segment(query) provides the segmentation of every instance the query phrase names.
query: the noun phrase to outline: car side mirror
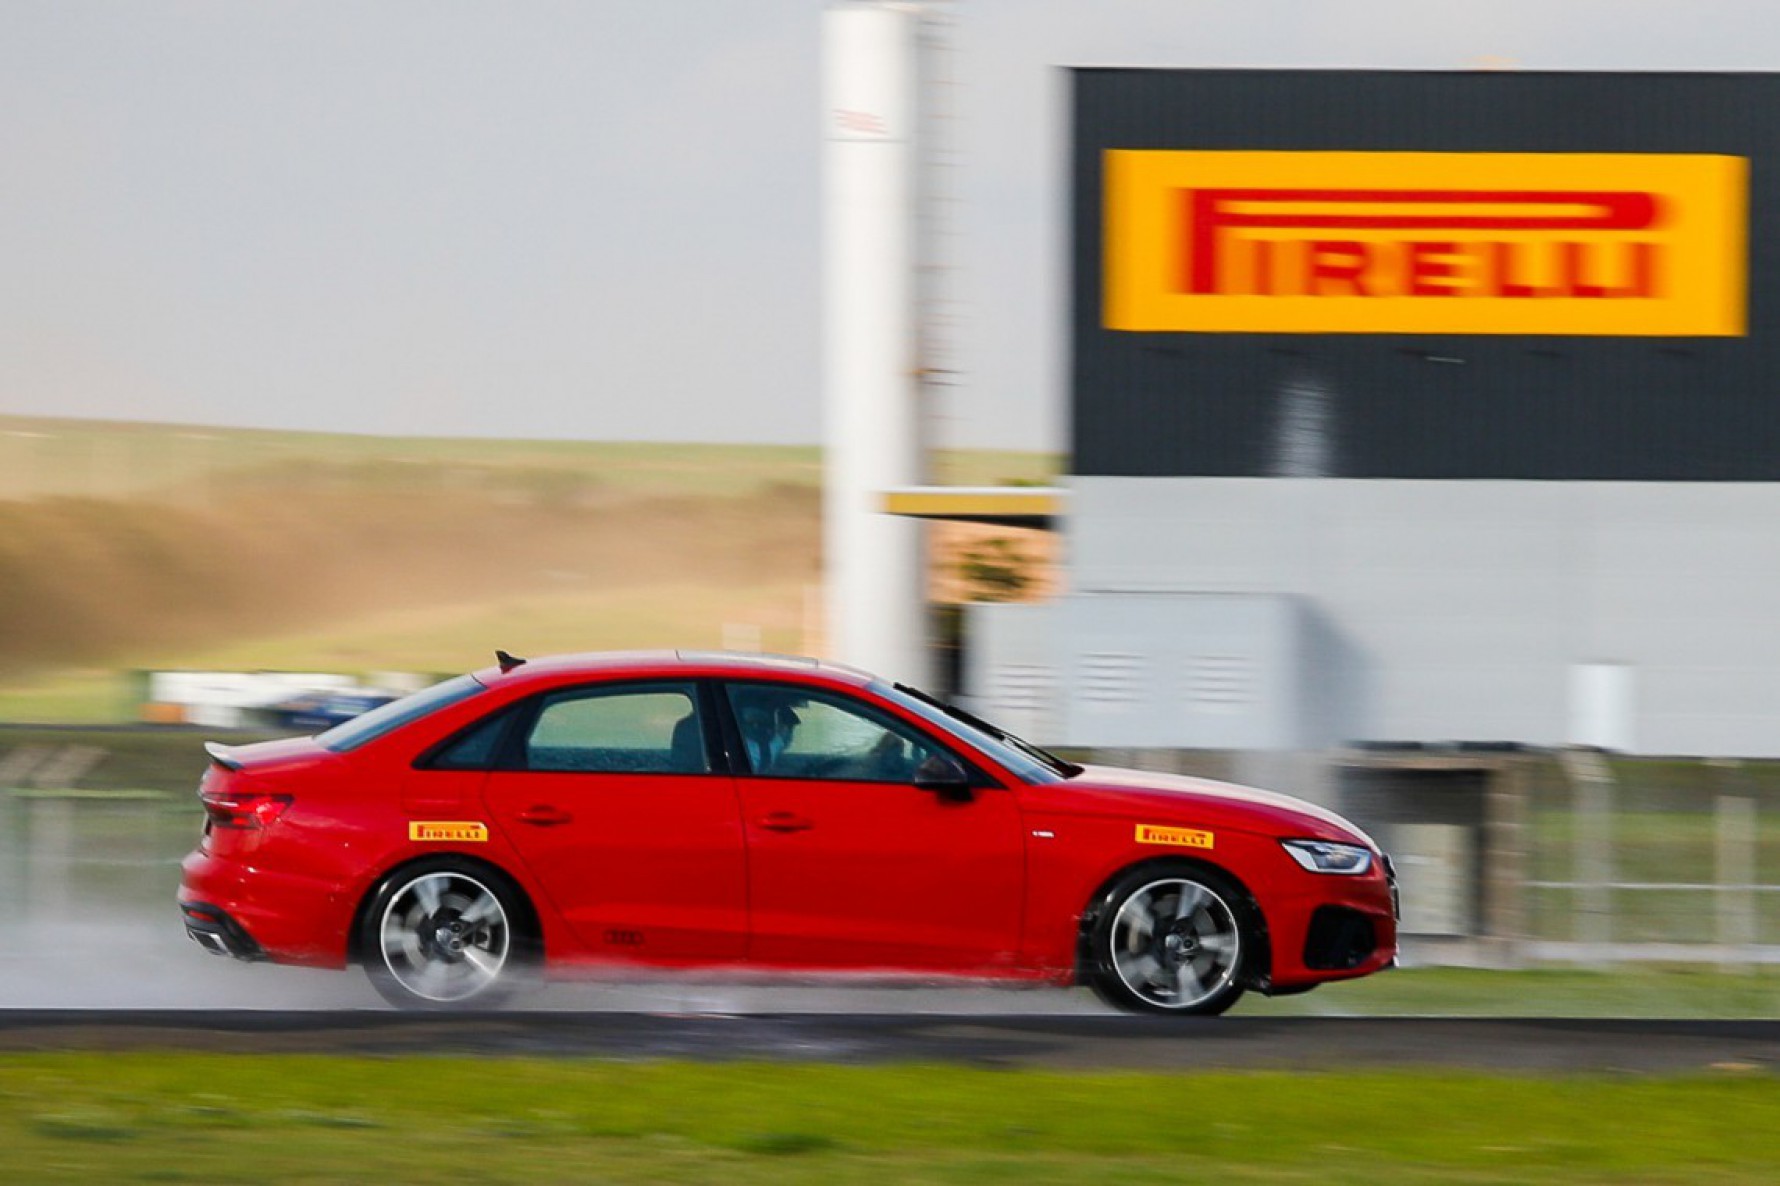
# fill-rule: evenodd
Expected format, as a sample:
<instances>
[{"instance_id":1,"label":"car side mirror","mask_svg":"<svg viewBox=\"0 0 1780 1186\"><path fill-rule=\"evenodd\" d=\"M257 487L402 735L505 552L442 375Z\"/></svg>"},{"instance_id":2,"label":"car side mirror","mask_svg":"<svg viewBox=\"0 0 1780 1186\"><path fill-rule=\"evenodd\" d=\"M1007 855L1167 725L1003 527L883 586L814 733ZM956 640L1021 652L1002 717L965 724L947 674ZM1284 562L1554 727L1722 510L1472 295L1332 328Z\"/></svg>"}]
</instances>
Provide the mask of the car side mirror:
<instances>
[{"instance_id":1,"label":"car side mirror","mask_svg":"<svg viewBox=\"0 0 1780 1186\"><path fill-rule=\"evenodd\" d=\"M960 802L970 801L974 797L970 777L961 764L948 755L936 753L928 756L917 766L913 776L913 785L918 789L933 792L942 800Z\"/></svg>"}]
</instances>

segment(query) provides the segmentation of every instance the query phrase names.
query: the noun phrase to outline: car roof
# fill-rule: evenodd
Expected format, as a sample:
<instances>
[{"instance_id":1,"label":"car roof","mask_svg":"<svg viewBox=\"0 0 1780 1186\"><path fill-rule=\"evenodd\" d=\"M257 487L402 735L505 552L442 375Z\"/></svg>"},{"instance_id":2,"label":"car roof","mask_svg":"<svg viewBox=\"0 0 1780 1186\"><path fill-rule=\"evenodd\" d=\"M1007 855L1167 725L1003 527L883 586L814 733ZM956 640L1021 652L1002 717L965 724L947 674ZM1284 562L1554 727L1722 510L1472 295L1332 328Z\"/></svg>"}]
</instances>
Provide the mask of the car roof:
<instances>
[{"instance_id":1,"label":"car roof","mask_svg":"<svg viewBox=\"0 0 1780 1186\"><path fill-rule=\"evenodd\" d=\"M487 686L516 683L559 683L582 676L604 678L663 676L745 676L800 675L817 677L825 682L862 687L877 678L859 669L810 657L746 652L683 650L655 650L576 653L542 656L504 670L498 664L473 673L476 679Z\"/></svg>"}]
</instances>

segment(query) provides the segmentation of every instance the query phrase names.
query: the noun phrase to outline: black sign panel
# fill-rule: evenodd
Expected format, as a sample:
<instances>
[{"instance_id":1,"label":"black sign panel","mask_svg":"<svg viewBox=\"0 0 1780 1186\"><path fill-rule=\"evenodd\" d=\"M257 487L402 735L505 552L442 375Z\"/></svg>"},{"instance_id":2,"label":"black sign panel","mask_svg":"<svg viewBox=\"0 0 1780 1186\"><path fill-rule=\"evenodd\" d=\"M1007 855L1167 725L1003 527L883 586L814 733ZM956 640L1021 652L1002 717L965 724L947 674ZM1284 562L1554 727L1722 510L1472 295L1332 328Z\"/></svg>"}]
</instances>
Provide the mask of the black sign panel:
<instances>
[{"instance_id":1,"label":"black sign panel","mask_svg":"<svg viewBox=\"0 0 1780 1186\"><path fill-rule=\"evenodd\" d=\"M1776 211L1780 211L1780 75L1746 75L1130 70L1074 70L1072 472L1090 476L1306 476L1638 480L1780 480L1780 336L1767 319L1776 306ZM1747 332L1729 337L1458 333L1183 332L1109 328L1106 303L1106 153L1115 150L1419 153L1707 154L1748 161Z\"/></svg>"}]
</instances>

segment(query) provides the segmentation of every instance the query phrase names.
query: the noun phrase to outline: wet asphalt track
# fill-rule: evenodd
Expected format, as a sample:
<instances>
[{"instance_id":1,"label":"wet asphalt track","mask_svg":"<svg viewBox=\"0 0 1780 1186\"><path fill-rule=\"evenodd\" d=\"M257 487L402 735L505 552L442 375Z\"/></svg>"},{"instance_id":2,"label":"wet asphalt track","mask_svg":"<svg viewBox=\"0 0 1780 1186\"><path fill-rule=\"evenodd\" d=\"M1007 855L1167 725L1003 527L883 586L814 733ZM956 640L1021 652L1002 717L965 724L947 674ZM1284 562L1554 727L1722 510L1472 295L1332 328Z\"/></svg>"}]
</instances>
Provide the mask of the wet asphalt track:
<instances>
[{"instance_id":1,"label":"wet asphalt track","mask_svg":"<svg viewBox=\"0 0 1780 1186\"><path fill-rule=\"evenodd\" d=\"M1134 1017L1111 1013L1084 990L1020 990L972 985L725 984L695 979L552 983L524 996L507 1012L436 1015L400 1014L383 1005L362 974L250 965L207 955L186 938L171 911L156 901L125 918L63 918L45 925L0 924L0 1051L161 1049L277 1053L528 1055L630 1059L774 1060L861 1063L911 1061L1007 1067L1166 1069L1412 1067L1478 1068L1497 1071L1665 1073L1730 1068L1780 1073L1780 1020L1718 1021L1475 1019L1245 1016L1240 1002L1232 1016L1204 1020Z\"/></svg>"},{"instance_id":2,"label":"wet asphalt track","mask_svg":"<svg viewBox=\"0 0 1780 1186\"><path fill-rule=\"evenodd\" d=\"M1517 1072L1664 1073L1737 1070L1771 1073L1780 1068L1780 1021L1694 1021L1384 1018L1227 1018L1185 1021L1112 1015L862 1014L817 1013L678 1016L646 1013L554 1011L433 1016L373 1011L24 1010L0 1011L0 1051L85 1050L170 1050L254 1053L342 1053L393 1056L433 1054L860 1063L935 1062L1009 1068L1188 1070L1431 1067Z\"/></svg>"}]
</instances>

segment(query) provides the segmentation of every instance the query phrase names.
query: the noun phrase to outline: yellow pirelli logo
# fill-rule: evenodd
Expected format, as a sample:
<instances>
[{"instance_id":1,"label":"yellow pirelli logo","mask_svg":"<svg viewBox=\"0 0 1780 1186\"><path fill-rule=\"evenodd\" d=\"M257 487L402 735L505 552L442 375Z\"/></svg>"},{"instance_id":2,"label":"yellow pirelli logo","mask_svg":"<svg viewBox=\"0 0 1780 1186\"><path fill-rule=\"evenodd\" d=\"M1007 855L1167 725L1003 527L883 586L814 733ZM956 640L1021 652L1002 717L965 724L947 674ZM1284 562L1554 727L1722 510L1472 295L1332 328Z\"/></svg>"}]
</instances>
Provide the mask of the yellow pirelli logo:
<instances>
[{"instance_id":1,"label":"yellow pirelli logo","mask_svg":"<svg viewBox=\"0 0 1780 1186\"><path fill-rule=\"evenodd\" d=\"M1207 831L1176 827L1149 825L1136 825L1136 839L1138 843L1205 849L1214 848L1214 834Z\"/></svg>"},{"instance_id":2,"label":"yellow pirelli logo","mask_svg":"<svg viewBox=\"0 0 1780 1186\"><path fill-rule=\"evenodd\" d=\"M1748 160L1732 156L1661 154L1112 151L1105 153L1104 325L1122 331L1680 336L1740 336L1746 333Z\"/></svg>"},{"instance_id":3,"label":"yellow pirelli logo","mask_svg":"<svg viewBox=\"0 0 1780 1186\"><path fill-rule=\"evenodd\" d=\"M409 837L411 841L437 841L479 843L488 841L488 829L484 823L469 821L411 821L409 825Z\"/></svg>"}]
</instances>

